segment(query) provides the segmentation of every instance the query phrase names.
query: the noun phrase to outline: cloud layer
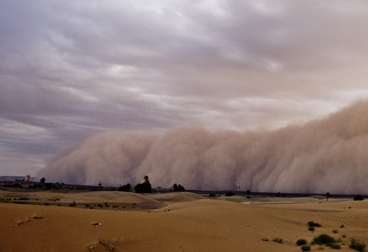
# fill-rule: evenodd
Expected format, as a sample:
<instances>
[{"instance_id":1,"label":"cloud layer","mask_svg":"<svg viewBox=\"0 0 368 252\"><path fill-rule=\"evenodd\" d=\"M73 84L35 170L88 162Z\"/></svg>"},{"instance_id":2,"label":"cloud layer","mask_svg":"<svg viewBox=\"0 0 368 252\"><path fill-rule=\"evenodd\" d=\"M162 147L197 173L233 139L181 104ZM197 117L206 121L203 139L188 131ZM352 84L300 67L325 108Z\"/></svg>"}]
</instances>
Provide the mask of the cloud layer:
<instances>
[{"instance_id":1,"label":"cloud layer","mask_svg":"<svg viewBox=\"0 0 368 252\"><path fill-rule=\"evenodd\" d=\"M355 100L368 95L366 63L368 32L364 25L368 23L368 3L363 0L326 2L322 1L265 0L257 1L179 1L173 0L151 1L81 1L34 0L31 4L23 0L3 0L0 10L0 147L2 164L0 172L10 174L33 173L57 152L76 143L88 135L101 130L117 128L162 131L178 127L201 127L238 130L261 128L276 128L292 122L301 122L330 113ZM28 157L27 168L19 156Z\"/></svg>"}]
</instances>

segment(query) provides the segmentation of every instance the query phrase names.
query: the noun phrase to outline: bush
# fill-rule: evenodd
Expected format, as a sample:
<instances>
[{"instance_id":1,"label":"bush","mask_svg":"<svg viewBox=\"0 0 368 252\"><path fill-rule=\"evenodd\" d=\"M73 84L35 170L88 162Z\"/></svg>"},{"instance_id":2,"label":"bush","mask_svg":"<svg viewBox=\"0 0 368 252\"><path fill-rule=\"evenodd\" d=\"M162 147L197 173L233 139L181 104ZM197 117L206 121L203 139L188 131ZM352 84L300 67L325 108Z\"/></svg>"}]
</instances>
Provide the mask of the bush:
<instances>
[{"instance_id":1,"label":"bush","mask_svg":"<svg viewBox=\"0 0 368 252\"><path fill-rule=\"evenodd\" d=\"M226 192L225 195L226 196L230 197L235 195L235 193L230 191L228 192Z\"/></svg>"},{"instance_id":2,"label":"bush","mask_svg":"<svg viewBox=\"0 0 368 252\"><path fill-rule=\"evenodd\" d=\"M75 207L76 206L76 202L74 201L68 205L71 207Z\"/></svg>"},{"instance_id":3,"label":"bush","mask_svg":"<svg viewBox=\"0 0 368 252\"><path fill-rule=\"evenodd\" d=\"M360 252L364 252L366 247L366 244L357 240L353 239L352 239L349 246L352 249Z\"/></svg>"},{"instance_id":4,"label":"bush","mask_svg":"<svg viewBox=\"0 0 368 252\"><path fill-rule=\"evenodd\" d=\"M23 200L21 201L30 200L30 198L26 197L20 197L16 200Z\"/></svg>"},{"instance_id":5,"label":"bush","mask_svg":"<svg viewBox=\"0 0 368 252\"><path fill-rule=\"evenodd\" d=\"M304 239L300 239L296 241L296 245L299 246L306 245L307 243L308 242Z\"/></svg>"},{"instance_id":6,"label":"bush","mask_svg":"<svg viewBox=\"0 0 368 252\"><path fill-rule=\"evenodd\" d=\"M314 238L313 242L314 244L323 245L334 243L338 242L333 237L326 234L322 234Z\"/></svg>"},{"instance_id":7,"label":"bush","mask_svg":"<svg viewBox=\"0 0 368 252\"><path fill-rule=\"evenodd\" d=\"M171 190L174 192L184 192L185 190L185 188L180 184L175 184L173 185Z\"/></svg>"},{"instance_id":8,"label":"bush","mask_svg":"<svg viewBox=\"0 0 368 252\"><path fill-rule=\"evenodd\" d=\"M318 223L313 221L309 221L307 224L308 226L308 230L312 232L316 230L314 229L317 227L322 227L322 225Z\"/></svg>"},{"instance_id":9,"label":"bush","mask_svg":"<svg viewBox=\"0 0 368 252\"><path fill-rule=\"evenodd\" d=\"M311 251L311 247L308 245L303 245L301 248L301 249L303 252L310 251Z\"/></svg>"},{"instance_id":10,"label":"bush","mask_svg":"<svg viewBox=\"0 0 368 252\"><path fill-rule=\"evenodd\" d=\"M123 185L118 188L118 191L122 191L129 192L132 190L132 186L129 184L125 184L127 185Z\"/></svg>"},{"instance_id":11,"label":"bush","mask_svg":"<svg viewBox=\"0 0 368 252\"><path fill-rule=\"evenodd\" d=\"M360 195L357 195L353 197L353 200L356 201L360 201L364 200L364 196Z\"/></svg>"},{"instance_id":12,"label":"bush","mask_svg":"<svg viewBox=\"0 0 368 252\"><path fill-rule=\"evenodd\" d=\"M309 227L322 227L322 225L318 223L313 221L310 221L307 223Z\"/></svg>"},{"instance_id":13,"label":"bush","mask_svg":"<svg viewBox=\"0 0 368 252\"><path fill-rule=\"evenodd\" d=\"M279 238L275 238L271 241L282 244L284 242L283 239Z\"/></svg>"},{"instance_id":14,"label":"bush","mask_svg":"<svg viewBox=\"0 0 368 252\"><path fill-rule=\"evenodd\" d=\"M336 249L341 249L341 247L338 243L334 243L327 246L331 247L329 248Z\"/></svg>"},{"instance_id":15,"label":"bush","mask_svg":"<svg viewBox=\"0 0 368 252\"><path fill-rule=\"evenodd\" d=\"M340 249L341 247L338 243L338 241L334 238L333 237L326 234L322 234L314 238L312 244L323 245L325 245L331 248L336 249Z\"/></svg>"}]
</instances>

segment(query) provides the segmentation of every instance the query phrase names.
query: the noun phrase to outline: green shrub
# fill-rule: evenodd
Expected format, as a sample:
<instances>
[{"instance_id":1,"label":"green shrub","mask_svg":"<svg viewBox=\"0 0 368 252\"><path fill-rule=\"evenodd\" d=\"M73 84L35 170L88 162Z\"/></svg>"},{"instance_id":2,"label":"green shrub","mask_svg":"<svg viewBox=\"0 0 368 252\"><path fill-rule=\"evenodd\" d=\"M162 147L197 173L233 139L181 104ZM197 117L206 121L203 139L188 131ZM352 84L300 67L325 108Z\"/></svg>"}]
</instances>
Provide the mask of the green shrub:
<instances>
[{"instance_id":1,"label":"green shrub","mask_svg":"<svg viewBox=\"0 0 368 252\"><path fill-rule=\"evenodd\" d=\"M333 237L326 234L322 234L318 236L313 239L313 243L315 244L322 245L334 243L338 242Z\"/></svg>"},{"instance_id":2,"label":"green shrub","mask_svg":"<svg viewBox=\"0 0 368 252\"><path fill-rule=\"evenodd\" d=\"M314 238L312 244L323 245L327 246L334 249L340 249L341 247L336 239L329 235L325 234L322 234Z\"/></svg>"},{"instance_id":3,"label":"green shrub","mask_svg":"<svg viewBox=\"0 0 368 252\"><path fill-rule=\"evenodd\" d=\"M352 239L349 246L352 249L360 252L364 252L366 247L366 244L357 240L353 239Z\"/></svg>"}]
</instances>

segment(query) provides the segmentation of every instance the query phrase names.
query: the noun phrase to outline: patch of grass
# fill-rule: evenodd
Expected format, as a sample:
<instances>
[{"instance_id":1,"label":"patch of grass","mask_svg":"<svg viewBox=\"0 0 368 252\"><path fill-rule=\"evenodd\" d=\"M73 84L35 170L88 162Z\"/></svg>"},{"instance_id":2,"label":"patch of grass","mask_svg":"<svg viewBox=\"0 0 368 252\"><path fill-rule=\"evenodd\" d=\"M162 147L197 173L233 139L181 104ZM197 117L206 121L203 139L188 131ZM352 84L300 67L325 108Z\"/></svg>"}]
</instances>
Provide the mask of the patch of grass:
<instances>
[{"instance_id":1,"label":"patch of grass","mask_svg":"<svg viewBox=\"0 0 368 252\"><path fill-rule=\"evenodd\" d=\"M325 234L322 234L314 238L312 244L323 245L327 246L334 249L340 249L341 247L338 243L338 241L333 237L329 235Z\"/></svg>"},{"instance_id":2,"label":"patch of grass","mask_svg":"<svg viewBox=\"0 0 368 252\"><path fill-rule=\"evenodd\" d=\"M119 246L120 241L118 240L107 240L101 239L97 241L87 245L87 247L88 251L92 252L99 251L102 249L103 251L107 251L112 252L116 251L118 244Z\"/></svg>"},{"instance_id":3,"label":"patch of grass","mask_svg":"<svg viewBox=\"0 0 368 252\"><path fill-rule=\"evenodd\" d=\"M351 241L349 247L354 250L361 252L364 252L366 247L366 244L362 242L355 239L351 239Z\"/></svg>"},{"instance_id":4,"label":"patch of grass","mask_svg":"<svg viewBox=\"0 0 368 252\"><path fill-rule=\"evenodd\" d=\"M279 238L274 238L272 241L276 243L283 244L284 243L283 239Z\"/></svg>"},{"instance_id":5,"label":"patch of grass","mask_svg":"<svg viewBox=\"0 0 368 252\"><path fill-rule=\"evenodd\" d=\"M311 247L308 245L303 245L302 247L301 245L301 249L303 252L310 251L311 251Z\"/></svg>"},{"instance_id":6,"label":"patch of grass","mask_svg":"<svg viewBox=\"0 0 368 252\"><path fill-rule=\"evenodd\" d=\"M296 245L299 246L306 245L307 243L308 242L304 239L299 239L296 241Z\"/></svg>"},{"instance_id":7,"label":"patch of grass","mask_svg":"<svg viewBox=\"0 0 368 252\"><path fill-rule=\"evenodd\" d=\"M39 220L44 219L44 217L37 214L34 214L30 217L35 220Z\"/></svg>"}]
</instances>

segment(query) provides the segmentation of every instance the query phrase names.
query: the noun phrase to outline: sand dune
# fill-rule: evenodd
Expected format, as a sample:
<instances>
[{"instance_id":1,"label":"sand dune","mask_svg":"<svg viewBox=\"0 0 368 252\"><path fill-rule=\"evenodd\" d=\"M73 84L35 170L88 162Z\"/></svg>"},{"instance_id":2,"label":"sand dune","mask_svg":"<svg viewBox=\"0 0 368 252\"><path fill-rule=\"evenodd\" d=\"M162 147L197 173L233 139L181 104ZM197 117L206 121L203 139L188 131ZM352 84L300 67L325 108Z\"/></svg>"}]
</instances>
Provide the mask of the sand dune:
<instances>
[{"instance_id":1,"label":"sand dune","mask_svg":"<svg viewBox=\"0 0 368 252\"><path fill-rule=\"evenodd\" d=\"M72 204L77 207L94 208L111 208L118 209L122 208L127 209L156 209L165 206L169 201L170 203L177 202L190 201L204 198L197 194L187 192L179 193L145 194L145 195L127 192L110 191L82 192L71 192L67 193L49 192L44 191L38 192L21 192L1 191L0 189L0 201L12 203L19 203L45 205L68 206Z\"/></svg>"},{"instance_id":2,"label":"sand dune","mask_svg":"<svg viewBox=\"0 0 368 252\"><path fill-rule=\"evenodd\" d=\"M289 203L253 202L246 204L216 199L202 199L169 203L164 207L154 211L141 210L127 211L121 211L86 209L66 207L0 203L0 251L110 251L184 251L301 251L294 243L299 238L310 239L320 233L327 233L339 238L346 235L342 240L347 244L352 237L368 242L368 203L364 202L312 200L307 198L295 200ZM306 223L311 220L321 223L322 227L318 229L313 233L307 230ZM168 194L167 198L186 198L189 194ZM144 201L150 197L126 194L129 200L143 197ZM283 240L282 244L271 241L275 238L279 238ZM348 247L343 245L341 251L351 251ZM161 198L162 194L151 198ZM334 235L331 230L338 230ZM319 250L315 245L312 250ZM111 194L102 192L97 194ZM91 197L84 195L84 199ZM323 251L330 251L327 247ZM339 227L343 224L344 228Z\"/></svg>"}]
</instances>

